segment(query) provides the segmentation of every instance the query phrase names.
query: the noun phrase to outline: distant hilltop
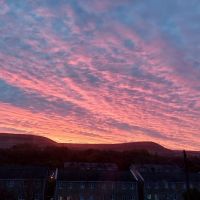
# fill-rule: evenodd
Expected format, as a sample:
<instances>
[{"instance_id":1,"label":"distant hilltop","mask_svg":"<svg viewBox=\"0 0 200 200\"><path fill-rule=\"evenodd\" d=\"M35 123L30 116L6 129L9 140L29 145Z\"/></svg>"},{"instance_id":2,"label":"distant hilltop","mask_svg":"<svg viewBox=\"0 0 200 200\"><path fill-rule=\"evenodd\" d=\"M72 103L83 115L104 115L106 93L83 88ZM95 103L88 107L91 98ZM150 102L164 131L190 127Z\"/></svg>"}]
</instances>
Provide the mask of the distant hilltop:
<instances>
[{"instance_id":1,"label":"distant hilltop","mask_svg":"<svg viewBox=\"0 0 200 200\"><path fill-rule=\"evenodd\" d=\"M11 148L15 146L23 145L27 144L36 146L40 148L44 148L48 146L62 147L66 147L70 149L79 150L86 150L91 149L109 151L139 151L143 150L147 151L152 154L165 155L169 155L169 156L182 154L182 152L177 150L171 150L164 147L156 143L147 141L141 142L120 143L116 144L84 144L62 143L58 143L48 138L41 136L22 134L21 134L0 133L0 148ZM191 155L197 156L200 156L200 152L196 151L189 151L187 152Z\"/></svg>"},{"instance_id":2,"label":"distant hilltop","mask_svg":"<svg viewBox=\"0 0 200 200\"><path fill-rule=\"evenodd\" d=\"M29 144L34 145L41 147L56 145L57 143L52 140L49 139L45 137L32 135L20 134L1 133L0 133L0 148L10 148L17 145Z\"/></svg>"},{"instance_id":3,"label":"distant hilltop","mask_svg":"<svg viewBox=\"0 0 200 200\"><path fill-rule=\"evenodd\" d=\"M167 149L160 145L156 143L152 142L129 142L131 143L127 143L109 144L73 144L67 143L69 144L63 143L65 144L59 144L62 146L66 146L71 149L77 149L81 150L88 149L107 150L116 151L130 151L145 150L151 153L159 153L164 154L169 153L172 151L168 149Z\"/></svg>"}]
</instances>

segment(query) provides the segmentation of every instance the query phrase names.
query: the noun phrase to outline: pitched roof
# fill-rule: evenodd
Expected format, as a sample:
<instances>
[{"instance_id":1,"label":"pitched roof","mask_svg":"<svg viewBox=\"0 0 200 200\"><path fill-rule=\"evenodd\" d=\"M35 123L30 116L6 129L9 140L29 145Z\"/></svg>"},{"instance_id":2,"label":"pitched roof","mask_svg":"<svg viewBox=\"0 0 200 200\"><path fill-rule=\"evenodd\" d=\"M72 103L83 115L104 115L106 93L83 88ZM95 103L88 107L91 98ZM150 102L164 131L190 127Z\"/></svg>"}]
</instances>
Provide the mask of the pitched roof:
<instances>
[{"instance_id":1,"label":"pitched roof","mask_svg":"<svg viewBox=\"0 0 200 200\"><path fill-rule=\"evenodd\" d=\"M185 172L184 169L182 169L176 166L168 165L144 165L140 166L132 166L132 169L136 171L134 171L137 177L140 174L144 181L153 182L159 182L163 181L174 182L185 182L186 178ZM200 182L200 174L198 173L189 173L189 177L192 182Z\"/></svg>"}]
</instances>

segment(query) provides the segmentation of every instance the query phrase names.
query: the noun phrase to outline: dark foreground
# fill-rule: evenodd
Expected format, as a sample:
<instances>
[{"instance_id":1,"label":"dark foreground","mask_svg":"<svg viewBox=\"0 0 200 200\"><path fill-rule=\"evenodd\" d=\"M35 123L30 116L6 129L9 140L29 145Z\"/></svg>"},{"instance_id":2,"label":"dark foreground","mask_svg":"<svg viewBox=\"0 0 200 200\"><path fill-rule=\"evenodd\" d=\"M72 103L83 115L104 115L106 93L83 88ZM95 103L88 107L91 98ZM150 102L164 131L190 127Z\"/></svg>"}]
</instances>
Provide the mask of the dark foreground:
<instances>
[{"instance_id":1,"label":"dark foreground","mask_svg":"<svg viewBox=\"0 0 200 200\"><path fill-rule=\"evenodd\" d=\"M57 200L91 200L95 199L100 200L183 200L199 200L200 182L200 158L197 156L188 156L185 161L182 156L163 156L143 150L127 151L120 152L118 151L107 151L90 149L86 150L74 150L63 147L56 147L51 146L43 148L32 145L20 145L7 149L0 149L0 200L44 200L48 199Z\"/></svg>"}]
</instances>

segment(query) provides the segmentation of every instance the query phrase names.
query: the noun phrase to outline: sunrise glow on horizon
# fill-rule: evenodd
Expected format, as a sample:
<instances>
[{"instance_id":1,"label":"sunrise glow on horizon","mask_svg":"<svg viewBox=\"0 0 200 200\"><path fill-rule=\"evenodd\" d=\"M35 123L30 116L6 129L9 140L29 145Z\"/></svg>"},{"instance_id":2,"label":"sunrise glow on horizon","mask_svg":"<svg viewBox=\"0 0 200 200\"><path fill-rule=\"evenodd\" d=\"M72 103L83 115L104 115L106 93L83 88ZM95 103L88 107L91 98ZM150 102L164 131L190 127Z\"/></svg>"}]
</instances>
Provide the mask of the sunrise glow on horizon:
<instances>
[{"instance_id":1,"label":"sunrise glow on horizon","mask_svg":"<svg viewBox=\"0 0 200 200\"><path fill-rule=\"evenodd\" d=\"M200 34L200 5L198 0L89 0L0 0L0 132L7 133L33 134L47 137L58 142L69 143L119 143L141 141L151 141L173 149L181 149L200 150Z\"/></svg>"}]
</instances>

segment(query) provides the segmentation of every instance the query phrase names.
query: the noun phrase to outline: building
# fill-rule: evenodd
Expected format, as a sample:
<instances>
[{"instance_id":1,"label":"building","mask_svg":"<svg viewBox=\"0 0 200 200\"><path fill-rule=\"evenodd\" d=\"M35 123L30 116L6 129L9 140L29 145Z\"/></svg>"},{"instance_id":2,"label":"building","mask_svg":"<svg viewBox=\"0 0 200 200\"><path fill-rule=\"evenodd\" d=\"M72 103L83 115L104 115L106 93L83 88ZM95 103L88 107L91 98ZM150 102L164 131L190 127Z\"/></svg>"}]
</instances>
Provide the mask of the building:
<instances>
[{"instance_id":1,"label":"building","mask_svg":"<svg viewBox=\"0 0 200 200\"><path fill-rule=\"evenodd\" d=\"M43 200L44 198L45 191L46 181L48 174L47 169L38 167L8 167L4 166L6 167L0 167L0 191L4 191L2 193L5 195L9 195L9 199L24 200L30 199L33 200Z\"/></svg>"},{"instance_id":2,"label":"building","mask_svg":"<svg viewBox=\"0 0 200 200\"><path fill-rule=\"evenodd\" d=\"M92 166L88 166L88 168L83 167L72 169L74 168L69 168L59 169L57 176L55 196L55 200L138 200L137 193L137 183L130 171L120 171L115 169L111 170L111 168L107 166L103 171L101 164L101 168L94 168L94 162Z\"/></svg>"},{"instance_id":3,"label":"building","mask_svg":"<svg viewBox=\"0 0 200 200\"><path fill-rule=\"evenodd\" d=\"M118 166L116 164L112 163L95 163L79 162L65 162L64 164L64 168L73 169L75 169L80 170L78 169L87 170L99 170L114 171L118 170Z\"/></svg>"},{"instance_id":4,"label":"building","mask_svg":"<svg viewBox=\"0 0 200 200\"><path fill-rule=\"evenodd\" d=\"M133 175L137 181L140 188L141 193L143 193L143 197L141 197L145 200L183 200L183 196L184 192L186 192L187 189L186 184L186 176L183 170L176 166L164 165L141 165L136 166L132 165L130 169ZM191 173L189 174L190 182L190 188L193 188L200 189L200 174L196 173Z\"/></svg>"}]
</instances>

